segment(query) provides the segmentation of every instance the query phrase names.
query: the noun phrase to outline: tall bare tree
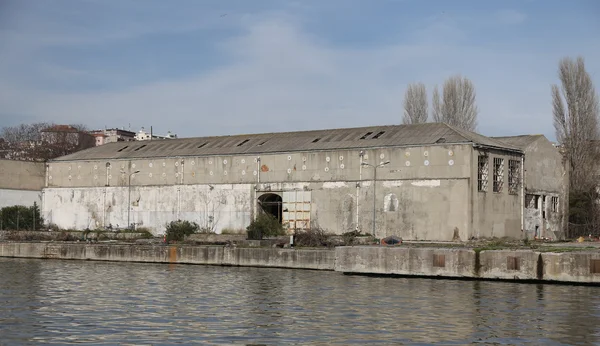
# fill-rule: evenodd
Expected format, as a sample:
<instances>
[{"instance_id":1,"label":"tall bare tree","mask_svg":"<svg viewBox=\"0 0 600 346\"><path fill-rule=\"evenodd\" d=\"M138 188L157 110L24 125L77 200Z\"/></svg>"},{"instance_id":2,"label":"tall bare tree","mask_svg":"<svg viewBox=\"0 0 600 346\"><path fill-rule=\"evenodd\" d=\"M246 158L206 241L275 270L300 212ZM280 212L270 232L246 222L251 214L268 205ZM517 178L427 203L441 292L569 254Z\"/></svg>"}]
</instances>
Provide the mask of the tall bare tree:
<instances>
[{"instance_id":1,"label":"tall bare tree","mask_svg":"<svg viewBox=\"0 0 600 346\"><path fill-rule=\"evenodd\" d=\"M417 83L413 84L409 84L404 96L404 111L403 124L415 124L427 122L428 116L428 105L426 89L424 83Z\"/></svg>"},{"instance_id":2,"label":"tall bare tree","mask_svg":"<svg viewBox=\"0 0 600 346\"><path fill-rule=\"evenodd\" d=\"M474 84L467 78L457 75L449 78L444 82L441 99L437 86L434 89L432 102L433 106L432 113L435 122L444 122L463 129L471 131L476 131L477 123L478 108L475 101L476 95Z\"/></svg>"},{"instance_id":3,"label":"tall bare tree","mask_svg":"<svg viewBox=\"0 0 600 346\"><path fill-rule=\"evenodd\" d=\"M597 189L598 185L597 176L598 140L600 136L599 121L599 99L590 76L586 70L584 60L581 56L576 59L564 58L559 62L558 75L561 85L552 85L553 118L557 140L561 145L570 174L569 203L569 221L580 229L584 226L585 234L591 232L596 233L600 225L599 210L597 202L598 194Z\"/></svg>"}]
</instances>

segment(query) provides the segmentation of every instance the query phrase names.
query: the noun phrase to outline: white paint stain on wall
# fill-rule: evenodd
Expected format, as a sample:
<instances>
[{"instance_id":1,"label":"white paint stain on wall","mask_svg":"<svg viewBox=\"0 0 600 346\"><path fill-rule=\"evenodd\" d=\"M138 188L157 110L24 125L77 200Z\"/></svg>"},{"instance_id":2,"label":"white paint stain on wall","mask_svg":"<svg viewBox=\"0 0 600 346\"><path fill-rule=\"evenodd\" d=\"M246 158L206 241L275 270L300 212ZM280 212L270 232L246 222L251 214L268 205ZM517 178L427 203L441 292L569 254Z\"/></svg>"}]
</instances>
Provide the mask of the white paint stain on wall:
<instances>
[{"instance_id":1,"label":"white paint stain on wall","mask_svg":"<svg viewBox=\"0 0 600 346\"><path fill-rule=\"evenodd\" d=\"M326 189L331 189L342 188L347 187L347 184L344 182L324 182L323 184L323 188Z\"/></svg>"},{"instance_id":2,"label":"white paint stain on wall","mask_svg":"<svg viewBox=\"0 0 600 346\"><path fill-rule=\"evenodd\" d=\"M383 184L384 187L399 187L403 185L403 181L384 181Z\"/></svg>"},{"instance_id":3,"label":"white paint stain on wall","mask_svg":"<svg viewBox=\"0 0 600 346\"><path fill-rule=\"evenodd\" d=\"M439 180L421 180L419 181L415 181L411 183L411 185L419 187L439 187L441 183L441 181Z\"/></svg>"}]
</instances>

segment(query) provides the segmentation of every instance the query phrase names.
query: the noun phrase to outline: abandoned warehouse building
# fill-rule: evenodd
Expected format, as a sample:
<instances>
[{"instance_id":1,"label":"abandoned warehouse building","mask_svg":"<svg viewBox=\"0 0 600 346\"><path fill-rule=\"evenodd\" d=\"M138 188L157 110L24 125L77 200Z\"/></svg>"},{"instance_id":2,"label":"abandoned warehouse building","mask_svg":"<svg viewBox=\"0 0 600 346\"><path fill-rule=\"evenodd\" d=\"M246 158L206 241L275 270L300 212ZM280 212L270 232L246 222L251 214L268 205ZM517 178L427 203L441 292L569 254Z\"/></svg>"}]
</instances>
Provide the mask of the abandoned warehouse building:
<instances>
[{"instance_id":1,"label":"abandoned warehouse building","mask_svg":"<svg viewBox=\"0 0 600 346\"><path fill-rule=\"evenodd\" d=\"M162 234L167 223L174 220L196 221L202 228L218 232L244 230L259 213L269 213L277 217L287 230L318 228L338 234L354 230L371 233L375 214L375 237L396 235L405 239L450 241L484 237L525 237L523 230L537 226L539 231L560 231L564 175L555 154L541 138L538 143L544 150L535 150L507 138L495 139L459 129L443 123L417 124L278 133L176 139L165 141L118 142L88 149L47 162L46 185L42 194L44 216L47 222L63 228L92 229L134 225L148 228L155 234ZM537 217L530 204L547 209L543 224L526 218ZM545 197L525 205L524 189ZM525 174L530 150L536 163Z\"/></svg>"}]
</instances>

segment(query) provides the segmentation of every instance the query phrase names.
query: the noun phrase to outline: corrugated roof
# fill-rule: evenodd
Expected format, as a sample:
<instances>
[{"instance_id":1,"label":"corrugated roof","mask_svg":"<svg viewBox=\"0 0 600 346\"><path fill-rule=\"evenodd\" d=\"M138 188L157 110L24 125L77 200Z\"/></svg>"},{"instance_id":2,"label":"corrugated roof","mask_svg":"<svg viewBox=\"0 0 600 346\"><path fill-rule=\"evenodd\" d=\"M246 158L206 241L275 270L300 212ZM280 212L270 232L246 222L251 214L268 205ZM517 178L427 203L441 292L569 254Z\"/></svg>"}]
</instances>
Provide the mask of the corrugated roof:
<instances>
[{"instance_id":1,"label":"corrugated roof","mask_svg":"<svg viewBox=\"0 0 600 346\"><path fill-rule=\"evenodd\" d=\"M530 144L541 138L545 136L538 134L536 135L521 135L513 136L491 137L494 139L520 149L525 150Z\"/></svg>"},{"instance_id":2,"label":"corrugated roof","mask_svg":"<svg viewBox=\"0 0 600 346\"><path fill-rule=\"evenodd\" d=\"M508 144L472 132L461 130L443 123L427 123L424 124L380 126L338 129L257 134L246 134L227 136L205 137L160 140L110 143L88 149L55 159L54 161L145 158L159 157L182 156L235 155L303 151L351 149L366 149L376 147L394 147L428 145L448 143L473 143L496 148L514 151L521 150Z\"/></svg>"}]
</instances>

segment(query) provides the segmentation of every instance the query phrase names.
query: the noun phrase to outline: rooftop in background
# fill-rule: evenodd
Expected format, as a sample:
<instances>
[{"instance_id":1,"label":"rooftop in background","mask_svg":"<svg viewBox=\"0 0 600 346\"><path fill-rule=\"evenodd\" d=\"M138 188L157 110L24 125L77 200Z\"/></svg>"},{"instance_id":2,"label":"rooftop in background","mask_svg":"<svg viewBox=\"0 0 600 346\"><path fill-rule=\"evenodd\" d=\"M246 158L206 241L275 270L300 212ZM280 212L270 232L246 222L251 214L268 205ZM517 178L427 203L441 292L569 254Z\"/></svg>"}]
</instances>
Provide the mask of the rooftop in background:
<instances>
[{"instance_id":1,"label":"rooftop in background","mask_svg":"<svg viewBox=\"0 0 600 346\"><path fill-rule=\"evenodd\" d=\"M42 130L41 132L66 132L75 133L80 132L78 129L72 126L68 125L56 125L49 127Z\"/></svg>"},{"instance_id":2,"label":"rooftop in background","mask_svg":"<svg viewBox=\"0 0 600 346\"><path fill-rule=\"evenodd\" d=\"M183 156L233 155L287 152L325 150L364 149L380 147L397 147L470 143L505 150L521 152L520 148L476 133L467 131L442 123L427 123L423 124L380 126L292 132L272 133L190 138L151 141L110 143L55 159L55 161L113 159L149 158L158 157Z\"/></svg>"},{"instance_id":3,"label":"rooftop in background","mask_svg":"<svg viewBox=\"0 0 600 346\"><path fill-rule=\"evenodd\" d=\"M513 136L491 137L491 138L502 142L517 148L524 150L532 143L541 138L546 136L539 134L534 135L521 135Z\"/></svg>"}]
</instances>

